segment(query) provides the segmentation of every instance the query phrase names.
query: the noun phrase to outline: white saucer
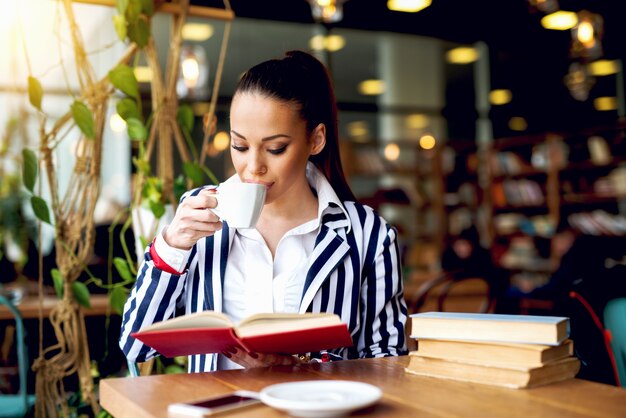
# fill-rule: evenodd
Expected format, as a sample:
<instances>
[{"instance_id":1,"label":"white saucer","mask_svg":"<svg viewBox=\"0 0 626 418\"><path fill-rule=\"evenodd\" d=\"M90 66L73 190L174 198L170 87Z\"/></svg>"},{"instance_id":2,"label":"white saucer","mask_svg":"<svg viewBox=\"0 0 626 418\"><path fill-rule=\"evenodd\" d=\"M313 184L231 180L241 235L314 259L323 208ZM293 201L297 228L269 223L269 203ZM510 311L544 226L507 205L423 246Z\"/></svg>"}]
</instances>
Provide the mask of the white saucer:
<instances>
[{"instance_id":1,"label":"white saucer","mask_svg":"<svg viewBox=\"0 0 626 418\"><path fill-rule=\"evenodd\" d=\"M303 381L271 385L263 389L260 393L260 400L267 405L280 410L286 411L291 415L296 417L317 418L336 417L348 414L352 411L372 405L381 398L382 392L378 387L361 382L334 380L317 380L315 381Z\"/></svg>"}]
</instances>

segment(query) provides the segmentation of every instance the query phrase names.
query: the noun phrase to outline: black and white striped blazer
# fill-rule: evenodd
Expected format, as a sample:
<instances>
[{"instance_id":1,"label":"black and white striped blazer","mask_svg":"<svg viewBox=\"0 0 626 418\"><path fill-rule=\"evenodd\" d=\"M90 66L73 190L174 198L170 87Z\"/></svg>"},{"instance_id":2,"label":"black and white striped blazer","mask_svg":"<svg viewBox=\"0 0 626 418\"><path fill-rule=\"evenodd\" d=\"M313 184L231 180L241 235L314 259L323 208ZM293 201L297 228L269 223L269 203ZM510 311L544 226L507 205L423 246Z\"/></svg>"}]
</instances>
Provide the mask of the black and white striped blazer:
<instances>
[{"instance_id":1,"label":"black and white striped blazer","mask_svg":"<svg viewBox=\"0 0 626 418\"><path fill-rule=\"evenodd\" d=\"M407 354L404 329L407 316L396 230L371 208L354 202L344 202L345 211L333 204L325 211L310 259L299 312L331 312L337 314L348 326L354 343L353 347L336 349L329 352L346 359L389 356ZM224 222L223 228L214 235L198 241L192 250L186 270L181 276L169 274L155 267L148 250L145 255L137 279L124 308L120 346L129 360L143 362L159 353L129 335L145 326L171 317L178 313L190 313L206 310L222 311L222 291L229 250L236 231ZM216 371L217 355L194 355L189 357L189 372Z\"/></svg>"}]
</instances>

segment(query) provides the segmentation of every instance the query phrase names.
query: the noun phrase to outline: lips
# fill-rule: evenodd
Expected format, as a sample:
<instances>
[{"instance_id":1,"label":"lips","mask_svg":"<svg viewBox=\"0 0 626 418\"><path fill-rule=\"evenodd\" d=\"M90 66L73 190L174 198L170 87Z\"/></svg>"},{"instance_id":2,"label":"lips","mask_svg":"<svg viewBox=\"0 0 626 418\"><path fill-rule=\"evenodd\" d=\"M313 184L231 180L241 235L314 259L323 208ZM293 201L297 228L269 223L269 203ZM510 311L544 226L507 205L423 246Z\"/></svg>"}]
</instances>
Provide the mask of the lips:
<instances>
[{"instance_id":1,"label":"lips","mask_svg":"<svg viewBox=\"0 0 626 418\"><path fill-rule=\"evenodd\" d=\"M269 190L274 183L272 182L265 182L258 180L244 180L245 183L251 183L264 185L266 188L266 190Z\"/></svg>"}]
</instances>

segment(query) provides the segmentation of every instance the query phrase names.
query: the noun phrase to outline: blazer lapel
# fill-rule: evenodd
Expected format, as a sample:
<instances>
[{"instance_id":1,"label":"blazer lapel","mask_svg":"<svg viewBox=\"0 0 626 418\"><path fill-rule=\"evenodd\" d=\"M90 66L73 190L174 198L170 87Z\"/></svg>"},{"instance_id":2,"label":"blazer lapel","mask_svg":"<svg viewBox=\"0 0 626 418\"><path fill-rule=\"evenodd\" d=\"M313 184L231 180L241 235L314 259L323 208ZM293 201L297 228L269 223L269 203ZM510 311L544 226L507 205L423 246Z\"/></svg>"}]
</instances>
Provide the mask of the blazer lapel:
<instances>
[{"instance_id":1,"label":"blazer lapel","mask_svg":"<svg viewBox=\"0 0 626 418\"><path fill-rule=\"evenodd\" d=\"M304 286L300 307L300 312L304 313L312 301L315 295L323 283L338 266L349 252L350 246L333 230L323 223L321 230L316 239L315 246L311 255Z\"/></svg>"}]
</instances>

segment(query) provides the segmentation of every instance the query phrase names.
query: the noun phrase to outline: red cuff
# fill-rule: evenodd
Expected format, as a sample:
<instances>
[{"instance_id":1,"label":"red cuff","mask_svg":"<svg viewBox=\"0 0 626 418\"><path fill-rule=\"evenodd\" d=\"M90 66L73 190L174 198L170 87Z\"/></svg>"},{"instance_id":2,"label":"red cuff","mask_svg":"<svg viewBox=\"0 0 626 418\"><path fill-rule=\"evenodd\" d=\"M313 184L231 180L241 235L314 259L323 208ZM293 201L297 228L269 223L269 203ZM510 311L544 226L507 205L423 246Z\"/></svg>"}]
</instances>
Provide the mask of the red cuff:
<instances>
[{"instance_id":1,"label":"red cuff","mask_svg":"<svg viewBox=\"0 0 626 418\"><path fill-rule=\"evenodd\" d=\"M150 255L154 263L155 267L161 270L174 275L180 275L185 272L179 272L174 269L165 262L160 257L157 253L155 247L155 242L153 241L150 247Z\"/></svg>"}]
</instances>

